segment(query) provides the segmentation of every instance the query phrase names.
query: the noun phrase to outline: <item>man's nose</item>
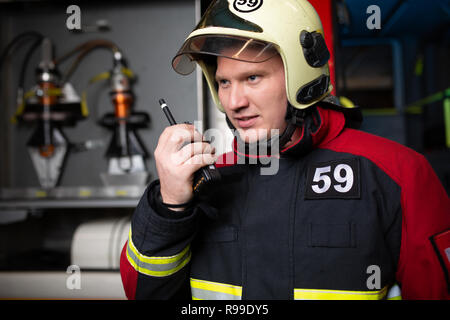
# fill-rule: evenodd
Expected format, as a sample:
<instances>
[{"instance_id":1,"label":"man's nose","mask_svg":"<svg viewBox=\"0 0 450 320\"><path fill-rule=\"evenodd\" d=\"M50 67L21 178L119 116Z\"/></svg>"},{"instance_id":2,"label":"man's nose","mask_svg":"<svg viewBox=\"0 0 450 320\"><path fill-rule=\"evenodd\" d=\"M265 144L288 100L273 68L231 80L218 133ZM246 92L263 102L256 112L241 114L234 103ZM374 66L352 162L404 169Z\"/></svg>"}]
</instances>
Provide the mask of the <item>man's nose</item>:
<instances>
[{"instance_id":1,"label":"man's nose","mask_svg":"<svg viewBox=\"0 0 450 320\"><path fill-rule=\"evenodd\" d=\"M236 111L241 108L247 107L248 105L248 101L244 86L240 83L233 83L231 86L230 94L229 99L229 108L234 111Z\"/></svg>"}]
</instances>

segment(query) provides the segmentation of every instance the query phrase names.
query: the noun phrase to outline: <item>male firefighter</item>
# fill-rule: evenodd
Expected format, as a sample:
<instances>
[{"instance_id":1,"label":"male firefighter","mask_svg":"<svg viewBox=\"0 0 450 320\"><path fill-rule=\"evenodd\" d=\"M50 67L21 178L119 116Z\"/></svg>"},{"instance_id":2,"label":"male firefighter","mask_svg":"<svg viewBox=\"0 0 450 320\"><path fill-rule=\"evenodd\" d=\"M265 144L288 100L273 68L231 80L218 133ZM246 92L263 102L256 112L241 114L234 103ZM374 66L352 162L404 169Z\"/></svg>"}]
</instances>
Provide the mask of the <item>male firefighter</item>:
<instances>
[{"instance_id":1,"label":"male firefighter","mask_svg":"<svg viewBox=\"0 0 450 320\"><path fill-rule=\"evenodd\" d=\"M327 61L329 57L319 16L306 0L218 0L212 3L193 32L188 37L173 60L173 68L182 75L192 72L197 64L201 67L216 105L225 115L228 124L235 133L233 151L219 157L192 125L178 124L163 130L154 154L159 178L148 186L133 215L129 238L122 251L121 272L127 298L146 299L397 299L449 299L450 201L433 170L423 156L397 143L357 130L359 110L340 107L332 97ZM222 180L210 185L208 195L196 197L193 192L193 176L198 169L216 162ZM278 162L277 170L269 174L262 174L268 159ZM263 145L267 152L257 153Z\"/></svg>"}]
</instances>

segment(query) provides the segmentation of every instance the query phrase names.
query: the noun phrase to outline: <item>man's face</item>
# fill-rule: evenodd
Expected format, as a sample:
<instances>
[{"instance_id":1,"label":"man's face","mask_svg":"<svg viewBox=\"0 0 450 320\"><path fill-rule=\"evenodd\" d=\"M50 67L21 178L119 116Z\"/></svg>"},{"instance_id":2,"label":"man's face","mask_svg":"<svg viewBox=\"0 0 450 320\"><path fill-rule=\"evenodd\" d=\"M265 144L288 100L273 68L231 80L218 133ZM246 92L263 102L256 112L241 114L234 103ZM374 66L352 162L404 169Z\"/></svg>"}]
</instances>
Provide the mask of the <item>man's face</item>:
<instances>
[{"instance_id":1,"label":"man's face","mask_svg":"<svg viewBox=\"0 0 450 320\"><path fill-rule=\"evenodd\" d=\"M284 131L287 125L284 118L286 114L287 98L286 94L284 69L282 60L280 56L276 55L268 60L260 63L254 63L235 60L223 57L218 57L217 62L216 80L218 84L218 93L219 99L230 121L238 131L241 139L248 143L251 143L266 137L270 137L271 129L278 129L280 134Z\"/></svg>"}]
</instances>

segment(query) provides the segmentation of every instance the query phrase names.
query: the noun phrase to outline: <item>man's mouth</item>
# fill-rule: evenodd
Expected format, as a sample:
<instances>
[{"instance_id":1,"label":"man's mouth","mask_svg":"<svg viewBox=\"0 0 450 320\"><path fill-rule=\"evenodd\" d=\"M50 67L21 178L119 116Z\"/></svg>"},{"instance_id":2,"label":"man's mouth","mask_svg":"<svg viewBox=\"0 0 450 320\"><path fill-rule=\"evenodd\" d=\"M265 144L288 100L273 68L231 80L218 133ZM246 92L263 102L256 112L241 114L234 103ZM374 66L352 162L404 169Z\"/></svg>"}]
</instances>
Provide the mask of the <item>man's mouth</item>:
<instances>
[{"instance_id":1,"label":"man's mouth","mask_svg":"<svg viewBox=\"0 0 450 320\"><path fill-rule=\"evenodd\" d=\"M257 119L260 116L249 116L247 117L235 117L236 120L238 124L238 127L243 128L248 128L252 126L256 123Z\"/></svg>"}]
</instances>

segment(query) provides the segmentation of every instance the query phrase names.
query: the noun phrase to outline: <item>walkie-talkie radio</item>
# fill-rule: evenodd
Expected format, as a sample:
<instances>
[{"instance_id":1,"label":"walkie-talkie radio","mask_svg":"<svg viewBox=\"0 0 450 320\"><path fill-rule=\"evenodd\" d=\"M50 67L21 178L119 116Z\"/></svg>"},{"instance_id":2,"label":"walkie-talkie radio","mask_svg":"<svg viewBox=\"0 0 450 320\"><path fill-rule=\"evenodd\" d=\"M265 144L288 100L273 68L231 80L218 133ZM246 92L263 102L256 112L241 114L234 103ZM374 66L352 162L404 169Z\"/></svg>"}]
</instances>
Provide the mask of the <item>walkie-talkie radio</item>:
<instances>
[{"instance_id":1,"label":"walkie-talkie radio","mask_svg":"<svg viewBox=\"0 0 450 320\"><path fill-rule=\"evenodd\" d=\"M213 182L219 181L221 179L221 175L214 164L212 164L201 168L194 173L194 177L193 190L195 195L200 194L201 190L203 190L205 186ZM164 99L159 99L159 103L162 109L168 120L170 125L175 125L177 124L174 118L169 109L167 104Z\"/></svg>"}]
</instances>

